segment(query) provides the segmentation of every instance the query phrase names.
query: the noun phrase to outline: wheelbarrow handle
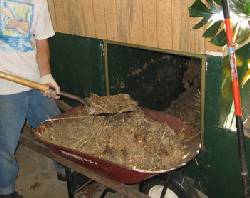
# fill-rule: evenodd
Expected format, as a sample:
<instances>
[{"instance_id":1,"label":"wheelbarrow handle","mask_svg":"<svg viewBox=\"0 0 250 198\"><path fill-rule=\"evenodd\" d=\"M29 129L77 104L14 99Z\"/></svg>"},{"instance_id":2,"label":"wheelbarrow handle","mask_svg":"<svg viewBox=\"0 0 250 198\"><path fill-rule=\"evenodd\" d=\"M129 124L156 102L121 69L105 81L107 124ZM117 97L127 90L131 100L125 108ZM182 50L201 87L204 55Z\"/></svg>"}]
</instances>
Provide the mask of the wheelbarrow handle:
<instances>
[{"instance_id":1,"label":"wheelbarrow handle","mask_svg":"<svg viewBox=\"0 0 250 198\"><path fill-rule=\"evenodd\" d=\"M0 78L10 81L26 86L42 91L46 92L47 91L50 89L49 85L45 84L41 84L34 81L28 80L18 76L7 73L0 71Z\"/></svg>"}]
</instances>

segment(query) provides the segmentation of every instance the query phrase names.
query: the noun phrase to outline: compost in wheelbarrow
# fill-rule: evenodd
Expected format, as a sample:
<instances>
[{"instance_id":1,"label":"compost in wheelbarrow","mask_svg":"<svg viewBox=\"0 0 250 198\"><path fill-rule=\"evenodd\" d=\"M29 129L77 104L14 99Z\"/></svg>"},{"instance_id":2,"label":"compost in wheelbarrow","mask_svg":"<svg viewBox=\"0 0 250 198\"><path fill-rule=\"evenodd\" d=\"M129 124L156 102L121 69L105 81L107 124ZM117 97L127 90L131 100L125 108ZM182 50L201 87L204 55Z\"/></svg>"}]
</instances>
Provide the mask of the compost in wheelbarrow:
<instances>
[{"instance_id":1,"label":"compost in wheelbarrow","mask_svg":"<svg viewBox=\"0 0 250 198\"><path fill-rule=\"evenodd\" d=\"M200 137L195 133L194 129L186 125L182 121L175 117L167 114L163 112L156 111L148 109L143 109L144 114L152 119L160 122L165 123L170 127L177 133L182 132L185 136L187 141L186 143L188 151L188 155L182 156L184 157L180 159L175 164L162 170L152 171L147 170L131 169L112 162L107 160L101 159L95 156L91 155L87 153L80 152L66 147L57 145L41 139L41 134L47 129L57 124L60 124L60 121L67 119L69 120L76 118L80 111L82 115L86 110L84 106L79 106L64 113L59 117L55 119L46 121L37 128L34 132L39 141L46 145L50 150L52 152L58 155L88 168L94 169L99 172L110 178L122 183L128 184L132 184L139 183L155 175L167 172L178 168L183 166L197 155L201 146L200 141Z\"/></svg>"}]
</instances>

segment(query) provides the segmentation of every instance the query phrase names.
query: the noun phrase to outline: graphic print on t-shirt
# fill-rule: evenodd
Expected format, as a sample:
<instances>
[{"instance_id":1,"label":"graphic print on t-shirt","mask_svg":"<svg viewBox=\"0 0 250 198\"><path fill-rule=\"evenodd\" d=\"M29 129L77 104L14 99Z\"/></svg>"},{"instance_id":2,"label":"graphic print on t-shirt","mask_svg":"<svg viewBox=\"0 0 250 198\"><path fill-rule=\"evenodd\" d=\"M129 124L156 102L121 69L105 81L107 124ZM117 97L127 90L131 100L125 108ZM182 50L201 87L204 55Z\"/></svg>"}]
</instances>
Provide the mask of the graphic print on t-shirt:
<instances>
[{"instance_id":1,"label":"graphic print on t-shirt","mask_svg":"<svg viewBox=\"0 0 250 198\"><path fill-rule=\"evenodd\" d=\"M34 50L34 47L32 41L32 37L31 26L33 19L34 5L27 1L19 0L0 0L0 51L11 51L16 50L22 52L26 52Z\"/></svg>"}]
</instances>

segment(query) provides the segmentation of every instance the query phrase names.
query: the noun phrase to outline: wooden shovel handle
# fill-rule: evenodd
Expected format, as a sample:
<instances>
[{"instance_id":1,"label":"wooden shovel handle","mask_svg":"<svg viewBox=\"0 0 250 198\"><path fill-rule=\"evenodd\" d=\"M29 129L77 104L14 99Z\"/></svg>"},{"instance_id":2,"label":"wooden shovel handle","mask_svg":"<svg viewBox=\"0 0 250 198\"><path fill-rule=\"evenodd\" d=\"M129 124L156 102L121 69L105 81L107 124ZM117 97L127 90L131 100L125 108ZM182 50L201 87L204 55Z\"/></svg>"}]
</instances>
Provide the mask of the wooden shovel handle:
<instances>
[{"instance_id":1,"label":"wooden shovel handle","mask_svg":"<svg viewBox=\"0 0 250 198\"><path fill-rule=\"evenodd\" d=\"M41 84L34 81L28 80L18 76L10 74L0 71L0 78L17 83L35 89L45 92L50 90L50 89L49 85L45 84ZM85 105L85 100L75 95L71 94L61 91L60 96L68 98L79 102Z\"/></svg>"},{"instance_id":2,"label":"wooden shovel handle","mask_svg":"<svg viewBox=\"0 0 250 198\"><path fill-rule=\"evenodd\" d=\"M0 78L10 81L26 86L42 91L48 91L50 89L49 85L45 84L41 84L34 81L28 80L18 76L10 74L0 71Z\"/></svg>"}]
</instances>

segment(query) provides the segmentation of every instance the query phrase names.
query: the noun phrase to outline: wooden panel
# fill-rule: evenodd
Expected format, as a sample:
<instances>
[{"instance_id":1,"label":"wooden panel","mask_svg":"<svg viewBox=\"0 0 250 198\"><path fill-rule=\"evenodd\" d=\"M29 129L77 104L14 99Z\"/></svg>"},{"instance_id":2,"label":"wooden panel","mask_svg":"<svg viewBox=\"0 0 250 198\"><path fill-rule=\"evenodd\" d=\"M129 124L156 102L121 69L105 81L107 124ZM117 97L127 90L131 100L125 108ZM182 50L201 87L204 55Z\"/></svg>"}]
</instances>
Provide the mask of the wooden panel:
<instances>
[{"instance_id":1,"label":"wooden panel","mask_svg":"<svg viewBox=\"0 0 250 198\"><path fill-rule=\"evenodd\" d=\"M48 0L48 4L50 15L53 25L54 29L57 29L56 24L56 14L55 10L54 1L52 0Z\"/></svg>"},{"instance_id":2,"label":"wooden panel","mask_svg":"<svg viewBox=\"0 0 250 198\"><path fill-rule=\"evenodd\" d=\"M86 24L85 25L86 32L85 34L81 34L82 36L93 37L95 38L96 36L96 31L94 17L93 4L92 0L78 0L79 2L79 6L81 6L81 9L83 13L84 20L81 22ZM72 0L68 0L66 1L70 1ZM53 0L55 1L57 0Z\"/></svg>"},{"instance_id":3,"label":"wooden panel","mask_svg":"<svg viewBox=\"0 0 250 198\"><path fill-rule=\"evenodd\" d=\"M123 42L128 43L129 39L129 25L128 8L128 1L122 0L116 0L117 4L117 19L118 23L117 32L117 36L118 36L116 40L119 41Z\"/></svg>"},{"instance_id":4,"label":"wooden panel","mask_svg":"<svg viewBox=\"0 0 250 198\"><path fill-rule=\"evenodd\" d=\"M111 40L117 40L117 30L118 26L117 15L117 5L116 0L106 0L104 5L106 21L106 30L107 32L106 39Z\"/></svg>"},{"instance_id":5,"label":"wooden panel","mask_svg":"<svg viewBox=\"0 0 250 198\"><path fill-rule=\"evenodd\" d=\"M65 27L63 28L67 28L70 33L77 35L79 35L86 32L84 28L83 23L79 23L79 21L81 21L83 17L81 10L82 9L78 6L78 2L77 0L73 0L70 2L68 1L64 3L64 13L65 17L68 22L69 23L65 24ZM72 21L75 21L73 24ZM72 4L69 4L70 3ZM67 27L66 26L67 24Z\"/></svg>"},{"instance_id":6,"label":"wooden panel","mask_svg":"<svg viewBox=\"0 0 250 198\"><path fill-rule=\"evenodd\" d=\"M216 51L221 49L214 46L205 40L202 36L204 29L194 30L191 27L201 19L190 18L188 12L188 8L195 0L109 0L48 0L48 2L54 27L57 32L67 33L77 35L114 41L129 44L134 44L144 46L183 52L188 53L203 54L207 51Z\"/></svg>"},{"instance_id":7,"label":"wooden panel","mask_svg":"<svg viewBox=\"0 0 250 198\"><path fill-rule=\"evenodd\" d=\"M205 42L204 50L205 48L206 52L214 51L217 52L223 52L224 54L222 47L216 46L212 44L209 40L210 39L205 39L204 43Z\"/></svg>"},{"instance_id":8,"label":"wooden panel","mask_svg":"<svg viewBox=\"0 0 250 198\"><path fill-rule=\"evenodd\" d=\"M181 29L181 11L180 13L182 2L183 4L183 0L173 0L172 3L172 36L172 43L173 41L172 49L174 49L178 51L182 49L180 47Z\"/></svg>"},{"instance_id":9,"label":"wooden panel","mask_svg":"<svg viewBox=\"0 0 250 198\"><path fill-rule=\"evenodd\" d=\"M205 42L203 37L202 36L204 29L202 28L194 30L192 28L199 20L191 18L189 21L190 28L189 41L189 47L188 51L192 52L193 53L198 53L205 52Z\"/></svg>"},{"instance_id":10,"label":"wooden panel","mask_svg":"<svg viewBox=\"0 0 250 198\"><path fill-rule=\"evenodd\" d=\"M66 27L68 23L68 20L67 22L64 14L64 9L65 1L63 0L54 0L54 8L56 13L55 16L55 21L56 31L63 32L67 32L68 30L67 31ZM64 21L63 23L61 22Z\"/></svg>"},{"instance_id":11,"label":"wooden panel","mask_svg":"<svg viewBox=\"0 0 250 198\"><path fill-rule=\"evenodd\" d=\"M157 11L157 33L158 47L161 48L171 49L173 48L172 39L172 1L158 0Z\"/></svg>"},{"instance_id":12,"label":"wooden panel","mask_svg":"<svg viewBox=\"0 0 250 198\"><path fill-rule=\"evenodd\" d=\"M104 1L97 0L93 0L93 5L94 17L96 33L96 37L103 39L106 39L106 23L105 12ZM76 0L78 1L80 0Z\"/></svg>"},{"instance_id":13,"label":"wooden panel","mask_svg":"<svg viewBox=\"0 0 250 198\"><path fill-rule=\"evenodd\" d=\"M128 4L129 22L129 38L130 38L129 42L133 44L139 44L143 45L144 44L143 39L143 33L144 35L143 28L143 17L142 13L143 11L143 0L130 0L129 2L128 0Z\"/></svg>"},{"instance_id":14,"label":"wooden panel","mask_svg":"<svg viewBox=\"0 0 250 198\"><path fill-rule=\"evenodd\" d=\"M180 12L180 22L178 30L179 30L179 46L181 51L183 51L187 52L189 49L189 40L191 27L189 25L190 18L188 17L189 15L188 10L189 4L190 6L189 1L177 0L174 2L179 2L177 6L179 8ZM181 9L181 7L187 8L185 9ZM176 12L172 13L175 14L175 13ZM173 17L174 19L174 14Z\"/></svg>"},{"instance_id":15,"label":"wooden panel","mask_svg":"<svg viewBox=\"0 0 250 198\"><path fill-rule=\"evenodd\" d=\"M146 1L144 0L143 5L143 10L142 14L143 18L143 29L144 33L143 35L144 45L152 47L157 47L157 35L156 31L157 23L156 19L157 17L157 1L153 0L148 0Z\"/></svg>"}]
</instances>

